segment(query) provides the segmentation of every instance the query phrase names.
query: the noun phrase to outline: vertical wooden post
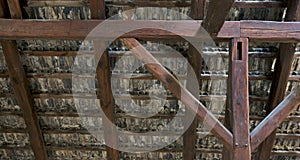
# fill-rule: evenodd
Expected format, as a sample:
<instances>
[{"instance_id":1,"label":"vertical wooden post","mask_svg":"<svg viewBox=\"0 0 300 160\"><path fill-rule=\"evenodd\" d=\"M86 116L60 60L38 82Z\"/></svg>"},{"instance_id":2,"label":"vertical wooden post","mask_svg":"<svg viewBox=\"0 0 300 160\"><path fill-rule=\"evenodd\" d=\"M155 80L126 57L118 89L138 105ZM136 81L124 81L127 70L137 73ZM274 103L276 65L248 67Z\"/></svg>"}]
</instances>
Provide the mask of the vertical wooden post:
<instances>
[{"instance_id":1,"label":"vertical wooden post","mask_svg":"<svg viewBox=\"0 0 300 160\"><path fill-rule=\"evenodd\" d=\"M250 160L251 158L250 140L249 121L249 109L248 86L248 38L234 38L230 44L230 48L229 73L227 94L228 96L228 106L230 109L231 118L230 121L231 127L233 134L233 145L232 160Z\"/></svg>"},{"instance_id":2,"label":"vertical wooden post","mask_svg":"<svg viewBox=\"0 0 300 160\"><path fill-rule=\"evenodd\" d=\"M195 97L198 99L199 95L199 89L200 77L202 61L203 61L200 52L199 54L195 47L190 44L189 45L188 61L191 66L192 67L188 67L188 81L191 77L192 79L193 72L195 72L197 79L198 83L194 84L191 82L187 81L187 88L193 95ZM183 159L186 160L190 160L194 159L195 153L195 146L197 138L196 129L198 125L198 122L196 117L191 124L187 124L190 126L184 125L189 128L186 131L183 136ZM191 9L191 18L195 19L196 20L203 19L204 15L204 8L205 0L192 0ZM187 109L186 111L185 118L185 122L190 120L190 115L194 115L193 111ZM203 44L198 44L201 45Z\"/></svg>"},{"instance_id":3,"label":"vertical wooden post","mask_svg":"<svg viewBox=\"0 0 300 160\"><path fill-rule=\"evenodd\" d=\"M100 53L101 48L106 47L105 41L94 41L94 47L95 61L98 62L96 70L96 77L98 81L98 91L97 95L100 100L100 104L103 112L107 118L102 118L102 120L104 131L104 137L106 145L107 157L108 160L119 160L119 153L117 149L118 145L117 131L115 125L110 125L115 123L115 116L114 109L115 104L114 99L111 88L111 76L109 58L107 49L104 53ZM90 4L91 16L92 19L106 19L105 10L105 4L104 0L90 0Z\"/></svg>"}]
</instances>

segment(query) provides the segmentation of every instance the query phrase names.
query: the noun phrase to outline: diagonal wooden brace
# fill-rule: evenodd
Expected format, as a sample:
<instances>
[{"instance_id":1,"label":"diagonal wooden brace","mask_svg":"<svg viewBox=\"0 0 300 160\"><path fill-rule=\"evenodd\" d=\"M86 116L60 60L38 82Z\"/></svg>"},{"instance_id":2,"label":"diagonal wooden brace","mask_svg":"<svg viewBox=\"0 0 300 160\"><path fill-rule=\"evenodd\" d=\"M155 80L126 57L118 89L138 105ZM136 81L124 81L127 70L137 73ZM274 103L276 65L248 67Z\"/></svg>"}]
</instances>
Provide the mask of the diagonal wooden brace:
<instances>
[{"instance_id":1,"label":"diagonal wooden brace","mask_svg":"<svg viewBox=\"0 0 300 160\"><path fill-rule=\"evenodd\" d=\"M290 113L299 105L300 105L300 87L298 87L283 100L266 118L251 132L251 146L252 150L256 149L278 126L282 123L285 118L287 118Z\"/></svg>"},{"instance_id":2,"label":"diagonal wooden brace","mask_svg":"<svg viewBox=\"0 0 300 160\"><path fill-rule=\"evenodd\" d=\"M175 97L179 99L185 104L187 108L196 113L196 116L208 127L212 129L212 133L219 137L225 146L230 149L233 147L233 136L229 130L225 128L223 124L208 110L207 110L205 106L186 89L182 86L178 80L166 69L160 64L156 58L152 56L152 54L143 47L136 39L132 38L128 38L124 39L120 39L132 52L138 59L142 61L145 65L155 76L157 78L164 83L165 86L173 93Z\"/></svg>"}]
</instances>

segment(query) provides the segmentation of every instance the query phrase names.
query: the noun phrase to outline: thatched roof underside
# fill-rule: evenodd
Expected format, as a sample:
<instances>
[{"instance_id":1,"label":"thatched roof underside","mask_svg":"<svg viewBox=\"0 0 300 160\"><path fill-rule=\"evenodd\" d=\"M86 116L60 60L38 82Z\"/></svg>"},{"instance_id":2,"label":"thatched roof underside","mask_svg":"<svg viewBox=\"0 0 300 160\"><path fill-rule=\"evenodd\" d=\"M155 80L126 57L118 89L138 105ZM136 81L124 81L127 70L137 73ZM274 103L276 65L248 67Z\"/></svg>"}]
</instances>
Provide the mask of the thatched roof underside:
<instances>
[{"instance_id":1,"label":"thatched roof underside","mask_svg":"<svg viewBox=\"0 0 300 160\"><path fill-rule=\"evenodd\" d=\"M94 96L97 90L97 81L93 76L93 43L88 41L52 40L19 40L17 45L21 55L21 62L25 70L30 86L30 90L34 98L34 105L42 132L49 159L105 159L106 155L104 140L88 132L93 129L101 138L102 134L102 119L93 113L100 112L94 106L98 106L99 102ZM129 79L125 76L135 71L134 75L152 75L144 68L134 68L133 64L141 64L120 42L114 42L109 49L112 75L112 86L117 106L115 107L116 119L116 125L120 128L119 145L127 148L128 141L136 141L136 146L128 146L135 148L143 148L146 143L138 143L142 141L156 143L152 135L139 140L128 138L127 134L155 130L167 123L176 110L184 110L184 106L178 101L178 106L174 105L174 99L171 93L167 92L169 99L164 106L158 106L160 117L146 119L129 117L124 114L152 114L151 108L135 108L133 103L146 104L150 102L140 97L152 92L153 88L148 88L159 82L153 78ZM0 159L35 159L30 143L22 112L14 95L10 81L4 56L0 50ZM266 115L266 108L272 82L275 61L279 51L279 43L265 43L251 42L249 49L249 70L250 120L251 131ZM203 48L205 60L202 65L200 88L200 101L223 122L225 111L227 82L226 77L228 70L228 57L229 51L227 42L218 42L216 46ZM273 147L272 158L276 160L287 159L300 159L300 106L278 128L276 141ZM90 11L88 6L76 7L42 6L36 6L33 0L28 6L22 8L24 17L31 19L43 19L47 20L58 19L90 19ZM185 78L187 74L185 66L187 62L181 57L175 55L171 56L165 49L161 48L159 44L167 44L177 51L184 53L188 51L188 44L184 42L140 41L143 45L156 56L163 64L172 65L174 74L178 76L181 82L185 83ZM233 8L226 20L258 20L281 21L284 13L284 8L257 9L249 8ZM179 139L161 151L145 153L138 153L120 152L121 159L182 159L182 136ZM223 146L214 135L209 134L201 138L197 139L195 159L221 159ZM286 90L286 95L300 83L300 45L298 45L291 71L291 77ZM140 13L137 9L135 19L181 19L180 15L168 15L165 8L149 8L149 14ZM76 56L37 56L34 51L78 51L80 47L86 52ZM120 14L129 7L107 2L109 16ZM182 121L177 121L177 130L171 130L165 129L166 138L174 136L181 128ZM72 90L72 73L76 74L84 83L78 83ZM184 14L189 14L189 7L173 7L172 9ZM201 123L196 131L200 135L206 133ZM77 74L74 71L77 63L83 64ZM154 9L158 14L152 15ZM134 96L136 100L130 100Z\"/></svg>"}]
</instances>

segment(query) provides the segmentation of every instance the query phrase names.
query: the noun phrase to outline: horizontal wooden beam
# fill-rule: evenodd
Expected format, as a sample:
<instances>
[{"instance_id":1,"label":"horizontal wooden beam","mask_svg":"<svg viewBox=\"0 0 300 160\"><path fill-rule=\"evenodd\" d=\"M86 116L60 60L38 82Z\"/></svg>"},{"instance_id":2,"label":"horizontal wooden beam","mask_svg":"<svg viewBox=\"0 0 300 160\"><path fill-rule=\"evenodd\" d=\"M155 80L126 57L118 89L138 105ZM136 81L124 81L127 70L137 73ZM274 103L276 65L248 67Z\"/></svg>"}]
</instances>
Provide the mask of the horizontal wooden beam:
<instances>
[{"instance_id":1,"label":"horizontal wooden beam","mask_svg":"<svg viewBox=\"0 0 300 160\"><path fill-rule=\"evenodd\" d=\"M300 87L298 87L283 100L266 118L251 132L251 149L254 150L275 130L293 110L293 109L299 105L300 105Z\"/></svg>"},{"instance_id":2,"label":"horizontal wooden beam","mask_svg":"<svg viewBox=\"0 0 300 160\"><path fill-rule=\"evenodd\" d=\"M98 25L105 21L99 20L72 20L52 21L30 20L22 20L0 19L0 38L3 39L63 39L68 40L85 39L90 32ZM90 36L88 39L105 38L111 38L118 37L121 33L121 38L146 38L165 39L185 37L189 37L198 38L197 33L202 21L145 21L114 21L105 22L111 27L101 28L102 33L106 32L105 36L100 36L96 34ZM242 37L249 38L253 40L275 41L282 42L295 42L300 41L300 22L280 22L258 21L242 21L238 22L234 21L226 21L224 24L217 37L223 39L227 39L235 37ZM132 32L126 33L122 35L124 28L143 28Z\"/></svg>"},{"instance_id":3,"label":"horizontal wooden beam","mask_svg":"<svg viewBox=\"0 0 300 160\"><path fill-rule=\"evenodd\" d=\"M0 35L1 39L64 39L69 40L80 39L113 38L117 37L126 38L153 38L157 39L164 38L180 38L180 36L185 37L196 37L197 33L202 21L193 21L189 20L185 21L149 21L111 20L107 21L101 20L71 20L52 21L30 20L20 20L0 19ZM239 30L239 22L226 22L226 25L222 29L219 37L224 38L239 37L237 30ZM125 33L129 30L133 30L133 28L139 28L133 32ZM94 30L92 35L92 30Z\"/></svg>"},{"instance_id":4,"label":"horizontal wooden beam","mask_svg":"<svg viewBox=\"0 0 300 160\"><path fill-rule=\"evenodd\" d=\"M189 7L191 6L191 2L185 1L166 1L168 0L160 1L150 1L136 0L132 0L130 1L107 1L105 2L107 6L120 6L141 7ZM30 7L49 6L53 7L57 6L74 7L78 7L89 6L89 3L85 1L77 1L63 0L59 1L47 0L39 1L41 0L32 0L28 2L28 6ZM264 1L252 1L248 2L244 1L238 1L234 3L233 7L242 8L282 8L286 7L286 3L281 1L274 1L270 2Z\"/></svg>"},{"instance_id":5,"label":"horizontal wooden beam","mask_svg":"<svg viewBox=\"0 0 300 160\"><path fill-rule=\"evenodd\" d=\"M120 40L135 54L138 59L142 61L149 70L173 93L173 95L183 102L188 109L194 112L199 119L204 123L204 125L211 129L214 134L219 137L225 146L229 149L233 147L233 137L232 135L211 112L207 110L205 106L196 98L185 88L181 85L179 81L166 69L152 56L150 52L148 52L136 39L130 38Z\"/></svg>"},{"instance_id":6,"label":"horizontal wooden beam","mask_svg":"<svg viewBox=\"0 0 300 160\"><path fill-rule=\"evenodd\" d=\"M295 42L300 41L300 23L298 22L276 22L256 21L242 21L240 25L241 29L241 37L243 37L258 40L266 41L270 41L285 42L283 41L290 42Z\"/></svg>"}]
</instances>

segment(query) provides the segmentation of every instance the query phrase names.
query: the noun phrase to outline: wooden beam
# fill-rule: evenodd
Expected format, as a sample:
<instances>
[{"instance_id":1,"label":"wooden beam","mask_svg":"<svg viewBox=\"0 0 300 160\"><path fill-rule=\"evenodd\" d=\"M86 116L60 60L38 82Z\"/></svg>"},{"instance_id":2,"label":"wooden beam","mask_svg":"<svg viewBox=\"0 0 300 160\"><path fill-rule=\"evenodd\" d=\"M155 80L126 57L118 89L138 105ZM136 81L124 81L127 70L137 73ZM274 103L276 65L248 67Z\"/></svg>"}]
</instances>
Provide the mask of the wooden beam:
<instances>
[{"instance_id":1,"label":"wooden beam","mask_svg":"<svg viewBox=\"0 0 300 160\"><path fill-rule=\"evenodd\" d=\"M273 79L270 93L269 97L268 106L266 109L268 114L269 113L276 108L275 107L284 99L284 98L291 70L292 64L294 60L295 50L296 48L296 44L292 44L284 43L280 45L280 52L277 57ZM258 150L258 153L259 159L268 159L270 158L274 143L276 139L276 130L274 130L274 131L260 146ZM300 19L300 1L298 0L288 1L288 8L287 13L285 19L285 21L299 21Z\"/></svg>"},{"instance_id":2,"label":"wooden beam","mask_svg":"<svg viewBox=\"0 0 300 160\"><path fill-rule=\"evenodd\" d=\"M12 19L22 19L22 15L21 8L19 2L19 0L9 0L7 1L8 3L10 14Z\"/></svg>"},{"instance_id":3,"label":"wooden beam","mask_svg":"<svg viewBox=\"0 0 300 160\"><path fill-rule=\"evenodd\" d=\"M231 41L230 46L229 73L228 86L227 92L228 104L227 104L230 114L230 128L233 133L233 143L234 145L232 154L233 155L229 154L233 160L251 160L250 135L249 116L248 79L248 39L244 38L235 38Z\"/></svg>"},{"instance_id":4,"label":"wooden beam","mask_svg":"<svg viewBox=\"0 0 300 160\"><path fill-rule=\"evenodd\" d=\"M96 72L96 76L98 84L98 91L97 97L99 98L101 107L104 114L102 117L104 132L104 137L106 145L107 159L110 160L119 160L119 153L117 149L118 147L118 140L115 122L115 103L114 98L111 87L111 75L108 51L106 49L104 53L101 53L101 50L103 47L106 48L106 41L100 41L96 40L94 43L94 48L95 62L97 65ZM90 0L91 18L94 19L100 19L102 20L106 18L105 11L105 4L104 0Z\"/></svg>"},{"instance_id":5,"label":"wooden beam","mask_svg":"<svg viewBox=\"0 0 300 160\"><path fill-rule=\"evenodd\" d=\"M117 6L144 7L188 7L193 6L193 3L188 1L150 1L136 0L133 0L129 1L107 1L104 3L108 6ZM28 2L28 6L31 7L51 6L53 7L57 6L74 7L78 7L89 6L89 3L85 1L78 1L62 0L58 1L54 0L42 0L44 1L36 0L32 0ZM248 2L244 1L238 1L234 2L233 7L242 8L282 8L286 7L286 3L281 1L277 1L269 2L261 1L257 2L253 1Z\"/></svg>"},{"instance_id":6,"label":"wooden beam","mask_svg":"<svg viewBox=\"0 0 300 160\"><path fill-rule=\"evenodd\" d=\"M205 12L206 0L191 0L191 10L190 17L195 20L200 20L204 18Z\"/></svg>"},{"instance_id":7,"label":"wooden beam","mask_svg":"<svg viewBox=\"0 0 300 160\"><path fill-rule=\"evenodd\" d=\"M187 57L188 61L191 66L192 67L188 67L188 75L186 85L187 83L187 90L188 90L192 93L195 98L199 99L199 89L201 70L203 60L202 56L192 44L189 44L189 52ZM195 145L198 137L196 133L196 130L198 126L198 122L196 118L196 116L193 121L189 124L185 124L185 127L188 127L183 136L183 159L186 160L193 160L195 156ZM202 19L203 19L204 15L205 4L206 0L192 0L191 11L190 17L197 20ZM186 113L184 117L186 123L190 121L190 117L194 114L192 110L186 109ZM193 75L195 75L197 79L197 81L193 80L194 79ZM197 44L200 45L204 45L202 44Z\"/></svg>"},{"instance_id":8,"label":"wooden beam","mask_svg":"<svg viewBox=\"0 0 300 160\"><path fill-rule=\"evenodd\" d=\"M300 106L300 87L298 87L285 98L268 116L251 132L251 149L253 150L257 148L278 126L282 123L285 118L287 118L294 108L298 107L299 104Z\"/></svg>"},{"instance_id":9,"label":"wooden beam","mask_svg":"<svg viewBox=\"0 0 300 160\"><path fill-rule=\"evenodd\" d=\"M29 131L30 143L36 159L47 160L47 154L45 149L44 144L42 133L39 124L37 116L34 108L32 96L29 89L28 84L26 77L20 58L19 53L17 49L17 45L15 41L7 40L1 40L3 51L6 61L8 67L9 75L14 90L14 94L17 100L19 105L23 112L24 119L27 127Z\"/></svg>"},{"instance_id":10,"label":"wooden beam","mask_svg":"<svg viewBox=\"0 0 300 160\"><path fill-rule=\"evenodd\" d=\"M283 8L287 6L287 3L283 1L247 1L249 2L245 1L236 1L233 6L233 7L242 8Z\"/></svg>"},{"instance_id":11,"label":"wooden beam","mask_svg":"<svg viewBox=\"0 0 300 160\"><path fill-rule=\"evenodd\" d=\"M264 21L242 21L241 24L241 29L240 34L241 32L241 37L243 37L251 39L258 41L281 42L296 42L300 41L300 26L296 26L293 24L300 24L299 22L269 22L271 23Z\"/></svg>"},{"instance_id":12,"label":"wooden beam","mask_svg":"<svg viewBox=\"0 0 300 160\"><path fill-rule=\"evenodd\" d=\"M100 20L71 20L52 21L30 20L20 20L0 19L0 39L11 39L15 40L24 39L55 39L78 40L87 38L86 36L98 25L104 21ZM258 21L242 21L238 22L232 21L233 22L227 21L224 25L218 35L217 38L227 39L235 37L242 37L249 38L252 40L287 42L295 42L300 41L300 22L280 22ZM197 38L197 31L202 21L146 21L116 21L110 20L111 28L104 29L103 31L107 33L106 37L101 38L110 38L115 37L124 32L123 27L136 27L145 28L132 32L126 33L119 38L142 38L171 39L183 37L192 37ZM158 27L171 29L174 33L158 29L154 29ZM96 34L88 37L90 39L102 37Z\"/></svg>"},{"instance_id":13,"label":"wooden beam","mask_svg":"<svg viewBox=\"0 0 300 160\"><path fill-rule=\"evenodd\" d=\"M8 69L9 75L11 81L15 96L17 100L19 105L23 112L23 116L27 127L29 131L28 130L30 140L30 144L33 151L36 159L46 160L48 159L46 150L44 144L43 137L35 110L33 103L33 99L29 88L24 69L21 63L20 55L18 51L16 41L8 40L1 40L2 47ZM11 17L16 19L22 17L20 9L19 0L13 0L11 1L7 1L10 12ZM6 8L2 8L2 10L9 10ZM4 7L6 6L1 6Z\"/></svg>"},{"instance_id":14,"label":"wooden beam","mask_svg":"<svg viewBox=\"0 0 300 160\"><path fill-rule=\"evenodd\" d=\"M93 19L105 20L106 19L105 4L104 0L90 0L89 5L90 3L91 17Z\"/></svg>"},{"instance_id":15,"label":"wooden beam","mask_svg":"<svg viewBox=\"0 0 300 160\"><path fill-rule=\"evenodd\" d=\"M101 28L101 33L105 33L105 35L99 35L99 32L92 35L87 36L95 27L103 23L103 20L71 20L52 21L30 20L18 20L0 19L0 39L29 39L33 38L38 39L64 39L71 40L82 39L89 38L87 39L104 38L113 38L117 37L121 35L121 38L150 38L161 39L169 38L167 39L186 37L195 37L200 26L202 21L193 21L189 20L177 21L162 21L156 20L154 21L150 20L146 21L116 20L111 20L104 22L108 27ZM238 32L239 28L237 28L239 22L227 22L219 34L221 38L229 38L239 36ZM123 35L125 28L143 28L132 32L126 33Z\"/></svg>"},{"instance_id":16,"label":"wooden beam","mask_svg":"<svg viewBox=\"0 0 300 160\"><path fill-rule=\"evenodd\" d=\"M212 133L219 137L225 146L229 148L233 147L232 143L233 138L231 133L218 121L214 115L207 110L205 106L186 89L182 86L178 80L166 69L151 55L151 53L146 50L136 39L131 38L121 39L121 40L133 53L140 60L145 63L145 65L159 80L163 82L168 89L174 94L174 96L181 100L189 109L196 113L196 115L208 128L212 128Z\"/></svg>"},{"instance_id":17,"label":"wooden beam","mask_svg":"<svg viewBox=\"0 0 300 160\"><path fill-rule=\"evenodd\" d=\"M98 25L104 21L100 20L71 20L52 21L30 20L20 20L0 19L0 39L13 39L17 40L22 39L55 39L78 40L87 38L86 36ZM104 38L112 38L117 36L124 31L120 26L127 27L136 27L145 28L132 32L126 33L119 38L144 38L167 39L171 39L183 37L192 37L197 38L197 30L202 21L146 21L116 21L112 20L108 22L113 26L109 29L107 28L102 31L108 33L104 36L92 35L87 39ZM224 25L216 38L227 39L237 37L249 38L255 41L263 41L270 42L274 41L281 42L300 42L300 22L281 22L259 21L242 21L238 22L232 21L227 21ZM169 32L164 30L156 29L158 27L171 29L174 33Z\"/></svg>"},{"instance_id":18,"label":"wooden beam","mask_svg":"<svg viewBox=\"0 0 300 160\"><path fill-rule=\"evenodd\" d=\"M205 30L214 37L216 37L218 33L221 29L232 6L234 2L234 0L221 0L223 1L217 0L210 0L208 4L207 12L204 20L202 25Z\"/></svg>"}]
</instances>

